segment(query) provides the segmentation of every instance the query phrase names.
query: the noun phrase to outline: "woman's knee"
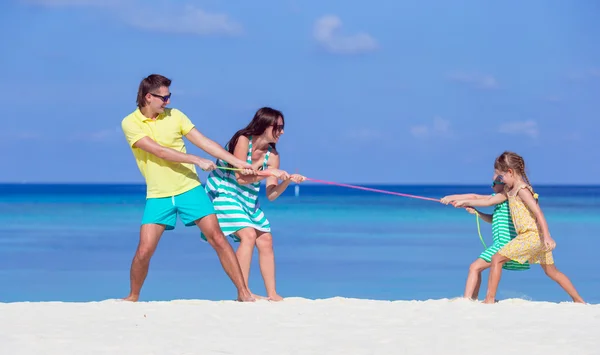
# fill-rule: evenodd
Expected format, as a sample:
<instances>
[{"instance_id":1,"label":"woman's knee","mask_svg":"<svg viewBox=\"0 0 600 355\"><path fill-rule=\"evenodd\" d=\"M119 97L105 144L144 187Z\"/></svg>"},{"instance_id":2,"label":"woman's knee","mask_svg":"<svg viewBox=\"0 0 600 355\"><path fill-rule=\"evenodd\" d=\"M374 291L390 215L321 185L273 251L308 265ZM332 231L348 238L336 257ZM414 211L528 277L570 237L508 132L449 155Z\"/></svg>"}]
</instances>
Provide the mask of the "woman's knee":
<instances>
[{"instance_id":1,"label":"woman's knee","mask_svg":"<svg viewBox=\"0 0 600 355\"><path fill-rule=\"evenodd\" d=\"M253 244L257 242L257 235L255 230L256 229L247 227L242 229L237 232L236 231L236 236L244 243L251 243Z\"/></svg>"},{"instance_id":2,"label":"woman's knee","mask_svg":"<svg viewBox=\"0 0 600 355\"><path fill-rule=\"evenodd\" d=\"M271 233L264 233L259 236L256 241L257 247L261 250L272 249L273 247L273 241Z\"/></svg>"}]
</instances>

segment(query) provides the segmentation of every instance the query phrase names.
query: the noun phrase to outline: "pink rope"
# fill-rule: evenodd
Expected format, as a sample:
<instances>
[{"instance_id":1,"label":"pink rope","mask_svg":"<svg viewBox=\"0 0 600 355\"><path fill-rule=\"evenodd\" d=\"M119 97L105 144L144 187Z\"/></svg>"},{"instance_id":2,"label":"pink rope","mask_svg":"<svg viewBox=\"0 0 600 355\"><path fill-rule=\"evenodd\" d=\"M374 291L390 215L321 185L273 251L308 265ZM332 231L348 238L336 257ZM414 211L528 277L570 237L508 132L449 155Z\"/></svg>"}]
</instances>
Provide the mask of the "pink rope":
<instances>
[{"instance_id":1,"label":"pink rope","mask_svg":"<svg viewBox=\"0 0 600 355\"><path fill-rule=\"evenodd\" d=\"M309 178L307 176L306 180L308 180L319 183L337 186L357 189L374 192L387 194L406 197L419 199L433 201L438 202L441 200L432 198L413 195L396 192L370 188L360 186L338 183L321 180Z\"/></svg>"}]
</instances>

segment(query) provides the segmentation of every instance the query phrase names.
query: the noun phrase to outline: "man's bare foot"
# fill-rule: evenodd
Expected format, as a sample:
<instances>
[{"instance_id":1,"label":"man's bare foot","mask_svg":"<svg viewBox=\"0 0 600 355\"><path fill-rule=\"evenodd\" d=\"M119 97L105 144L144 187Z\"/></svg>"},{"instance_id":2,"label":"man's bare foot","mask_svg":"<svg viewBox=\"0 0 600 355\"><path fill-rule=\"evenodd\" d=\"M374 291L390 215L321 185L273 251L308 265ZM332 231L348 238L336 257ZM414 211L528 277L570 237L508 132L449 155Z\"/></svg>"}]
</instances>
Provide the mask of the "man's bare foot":
<instances>
[{"instance_id":1,"label":"man's bare foot","mask_svg":"<svg viewBox=\"0 0 600 355\"><path fill-rule=\"evenodd\" d=\"M247 291L246 291L242 293L240 292L238 292L238 296L237 301L244 302L255 302L256 300L251 292Z\"/></svg>"},{"instance_id":2,"label":"man's bare foot","mask_svg":"<svg viewBox=\"0 0 600 355\"><path fill-rule=\"evenodd\" d=\"M122 299L124 301L137 302L139 298L139 295L131 295L130 293L130 295Z\"/></svg>"},{"instance_id":3,"label":"man's bare foot","mask_svg":"<svg viewBox=\"0 0 600 355\"><path fill-rule=\"evenodd\" d=\"M284 298L277 294L273 294L275 295L268 296L268 300L278 302L278 301L282 301L283 299Z\"/></svg>"}]
</instances>

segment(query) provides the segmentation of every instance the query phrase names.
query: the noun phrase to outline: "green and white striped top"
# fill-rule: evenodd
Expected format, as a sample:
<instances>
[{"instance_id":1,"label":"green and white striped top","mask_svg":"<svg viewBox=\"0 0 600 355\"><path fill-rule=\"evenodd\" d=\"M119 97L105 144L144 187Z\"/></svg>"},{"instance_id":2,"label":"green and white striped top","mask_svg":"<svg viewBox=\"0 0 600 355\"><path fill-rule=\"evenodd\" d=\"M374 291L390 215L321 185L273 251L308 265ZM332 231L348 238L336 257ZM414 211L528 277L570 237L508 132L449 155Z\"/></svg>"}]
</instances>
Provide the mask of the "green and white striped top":
<instances>
[{"instance_id":1,"label":"green and white striped top","mask_svg":"<svg viewBox=\"0 0 600 355\"><path fill-rule=\"evenodd\" d=\"M216 164L217 168L210 173L207 179L205 189L215 208L220 227L225 235L231 237L234 241L239 242L239 238L235 234L238 230L248 227L264 232L269 232L271 231L269 222L260 207L258 196L260 189L260 182L244 185L239 184L235 176L235 172L228 170L219 169L219 167L228 167L227 163L219 159ZM249 137L249 144L247 156L247 162L252 164L252 137ZM263 170L267 168L267 164L271 151L270 146L263 160ZM200 236L206 241L205 235ZM226 145L224 149L229 149Z\"/></svg>"}]
</instances>

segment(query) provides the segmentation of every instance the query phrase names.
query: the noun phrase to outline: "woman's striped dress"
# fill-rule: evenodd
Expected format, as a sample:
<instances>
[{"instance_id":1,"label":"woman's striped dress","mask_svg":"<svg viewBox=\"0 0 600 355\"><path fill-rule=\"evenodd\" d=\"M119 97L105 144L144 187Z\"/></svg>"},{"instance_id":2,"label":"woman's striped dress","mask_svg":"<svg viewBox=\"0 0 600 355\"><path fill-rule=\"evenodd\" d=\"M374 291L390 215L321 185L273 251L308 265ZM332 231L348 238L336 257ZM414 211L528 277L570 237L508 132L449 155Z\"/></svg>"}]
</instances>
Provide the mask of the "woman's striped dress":
<instances>
[{"instance_id":1,"label":"woman's striped dress","mask_svg":"<svg viewBox=\"0 0 600 355\"><path fill-rule=\"evenodd\" d=\"M219 159L217 162L217 168L210 173L207 179L205 189L215 208L220 227L225 235L231 237L236 243L241 240L234 234L241 229L248 227L264 232L270 232L270 225L260 206L258 199L258 194L260 190L260 182L256 182L248 185L242 185L237 182L234 171L219 169L219 167L228 167L227 163ZM247 156L247 162L252 164L252 137L249 137L249 144ZM263 170L266 170L271 148L270 146L263 160ZM201 234L202 239L206 240L205 234Z\"/></svg>"},{"instance_id":2,"label":"woman's striped dress","mask_svg":"<svg viewBox=\"0 0 600 355\"><path fill-rule=\"evenodd\" d=\"M511 217L508 200L495 206L492 219L492 232L493 244L482 252L479 257L487 262L491 262L491 258L495 254L505 245L511 240L515 238L517 234ZM527 270L531 268L528 262L521 264L513 260L506 262L502 267L507 270Z\"/></svg>"}]
</instances>

